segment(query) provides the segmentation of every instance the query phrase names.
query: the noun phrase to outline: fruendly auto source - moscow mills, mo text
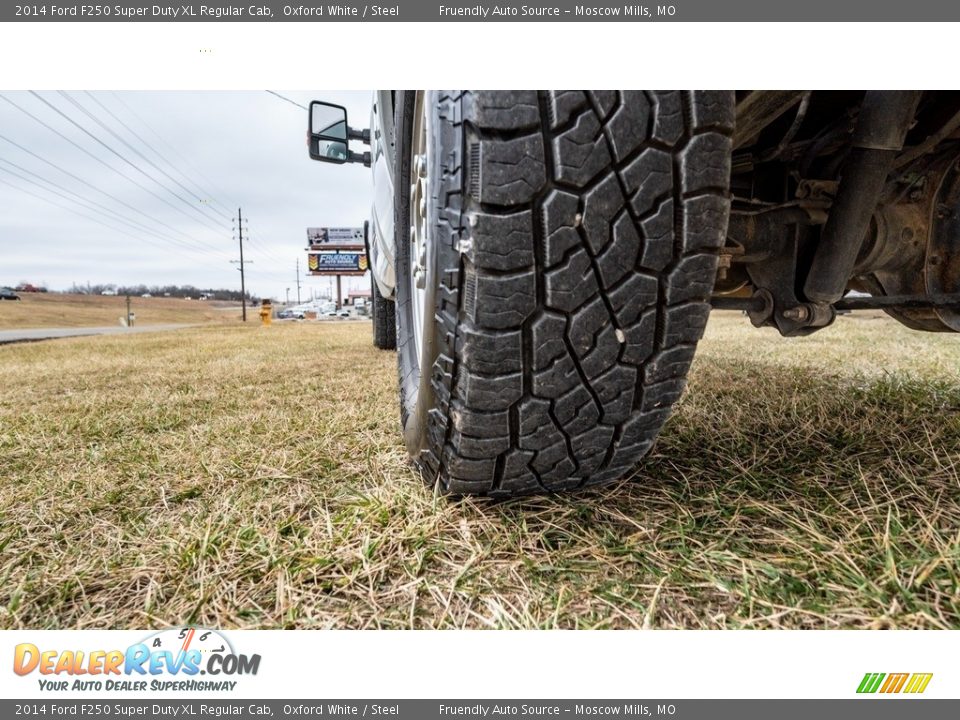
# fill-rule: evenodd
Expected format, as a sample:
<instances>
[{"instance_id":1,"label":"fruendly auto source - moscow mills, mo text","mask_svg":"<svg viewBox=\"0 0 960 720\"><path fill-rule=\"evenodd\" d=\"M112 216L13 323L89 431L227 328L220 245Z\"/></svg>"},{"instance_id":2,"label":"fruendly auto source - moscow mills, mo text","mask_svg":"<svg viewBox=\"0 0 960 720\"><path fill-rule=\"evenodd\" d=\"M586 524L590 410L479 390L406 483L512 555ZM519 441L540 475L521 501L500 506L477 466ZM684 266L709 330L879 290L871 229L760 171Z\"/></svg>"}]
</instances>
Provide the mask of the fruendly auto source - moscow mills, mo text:
<instances>
[{"instance_id":1,"label":"fruendly auto source - moscow mills, mo text","mask_svg":"<svg viewBox=\"0 0 960 720\"><path fill-rule=\"evenodd\" d=\"M439 5L440 16L452 18L459 17L481 18L493 17L544 17L568 15L578 17L627 17L634 18L673 17L676 13L676 7L672 5L649 6L645 5L625 5L597 6L575 5L571 10L554 6L508 5L478 5L466 7L454 7Z\"/></svg>"}]
</instances>

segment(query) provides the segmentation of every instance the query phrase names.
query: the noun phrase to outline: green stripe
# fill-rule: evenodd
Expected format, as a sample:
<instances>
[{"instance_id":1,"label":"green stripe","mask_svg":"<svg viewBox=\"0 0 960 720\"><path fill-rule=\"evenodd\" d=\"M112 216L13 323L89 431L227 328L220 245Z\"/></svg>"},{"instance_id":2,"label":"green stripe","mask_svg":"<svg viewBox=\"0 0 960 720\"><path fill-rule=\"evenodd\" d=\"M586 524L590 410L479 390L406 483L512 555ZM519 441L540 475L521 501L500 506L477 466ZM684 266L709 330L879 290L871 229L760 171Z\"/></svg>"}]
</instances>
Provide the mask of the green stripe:
<instances>
[{"instance_id":1,"label":"green stripe","mask_svg":"<svg viewBox=\"0 0 960 720\"><path fill-rule=\"evenodd\" d=\"M885 673L877 673L876 678L874 682L871 686L866 692L871 693L876 693L879 689L886 675Z\"/></svg>"},{"instance_id":2,"label":"green stripe","mask_svg":"<svg viewBox=\"0 0 960 720\"><path fill-rule=\"evenodd\" d=\"M865 694L876 693L886 675L885 673L871 673L867 672L864 676L860 684L857 689L857 693Z\"/></svg>"}]
</instances>

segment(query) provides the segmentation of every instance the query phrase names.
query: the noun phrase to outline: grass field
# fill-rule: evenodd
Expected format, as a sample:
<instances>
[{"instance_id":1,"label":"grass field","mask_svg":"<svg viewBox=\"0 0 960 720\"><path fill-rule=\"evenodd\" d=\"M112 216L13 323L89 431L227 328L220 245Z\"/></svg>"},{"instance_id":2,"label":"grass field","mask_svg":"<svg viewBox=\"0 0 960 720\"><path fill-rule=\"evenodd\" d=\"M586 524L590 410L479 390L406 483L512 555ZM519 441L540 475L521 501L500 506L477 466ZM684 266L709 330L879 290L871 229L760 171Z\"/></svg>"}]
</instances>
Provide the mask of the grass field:
<instances>
[{"instance_id":1,"label":"grass field","mask_svg":"<svg viewBox=\"0 0 960 720\"><path fill-rule=\"evenodd\" d=\"M960 628L960 337L914 333L887 319L844 317L820 335L789 341L752 329L738 314L714 314L693 369L687 393L652 454L624 483L577 495L502 502L438 499L408 467L398 431L394 356L372 349L368 323L197 328L158 335L90 338L0 347L0 362L9 379L0 403L0 627L145 627L188 622L222 627L475 628Z\"/></svg>"},{"instance_id":2,"label":"grass field","mask_svg":"<svg viewBox=\"0 0 960 720\"><path fill-rule=\"evenodd\" d=\"M0 329L116 326L126 313L126 301L124 297L111 296L34 293L19 293L21 302L7 301L0 302ZM194 324L236 322L240 315L240 303L231 303L155 297L151 298L131 297L131 306L138 325L185 323Z\"/></svg>"}]
</instances>

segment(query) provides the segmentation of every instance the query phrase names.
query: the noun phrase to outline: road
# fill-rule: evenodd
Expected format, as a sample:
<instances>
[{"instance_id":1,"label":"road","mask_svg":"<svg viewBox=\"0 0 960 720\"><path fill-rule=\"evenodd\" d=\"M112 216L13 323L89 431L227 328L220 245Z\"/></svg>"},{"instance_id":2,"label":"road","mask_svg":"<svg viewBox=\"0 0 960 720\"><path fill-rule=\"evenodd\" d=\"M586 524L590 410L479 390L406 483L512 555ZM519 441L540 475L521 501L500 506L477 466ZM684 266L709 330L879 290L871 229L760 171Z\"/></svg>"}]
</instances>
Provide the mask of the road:
<instances>
[{"instance_id":1,"label":"road","mask_svg":"<svg viewBox=\"0 0 960 720\"><path fill-rule=\"evenodd\" d=\"M32 328L0 330L0 344L43 340L72 337L107 334L131 334L172 330L193 326L189 324L156 324L152 325L135 326L131 328L119 326L59 328Z\"/></svg>"}]
</instances>

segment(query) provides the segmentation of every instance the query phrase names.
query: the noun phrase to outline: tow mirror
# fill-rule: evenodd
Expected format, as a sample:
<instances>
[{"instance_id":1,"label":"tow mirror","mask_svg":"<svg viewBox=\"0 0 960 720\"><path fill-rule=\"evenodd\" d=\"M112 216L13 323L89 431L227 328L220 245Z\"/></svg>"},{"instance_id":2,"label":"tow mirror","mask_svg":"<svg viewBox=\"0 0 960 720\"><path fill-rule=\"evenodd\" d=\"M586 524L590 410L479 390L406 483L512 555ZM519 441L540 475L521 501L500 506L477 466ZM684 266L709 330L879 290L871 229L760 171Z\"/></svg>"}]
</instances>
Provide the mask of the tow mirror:
<instances>
[{"instance_id":1,"label":"tow mirror","mask_svg":"<svg viewBox=\"0 0 960 720\"><path fill-rule=\"evenodd\" d=\"M349 150L349 140L356 139L369 143L369 130L356 131L349 128L346 109L342 106L320 101L312 101L309 108L309 129L308 136L310 157L314 160L336 164L353 163L362 163L369 167L370 163L370 152L358 153Z\"/></svg>"}]
</instances>

